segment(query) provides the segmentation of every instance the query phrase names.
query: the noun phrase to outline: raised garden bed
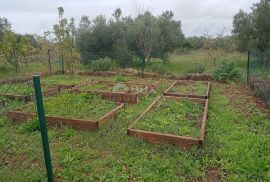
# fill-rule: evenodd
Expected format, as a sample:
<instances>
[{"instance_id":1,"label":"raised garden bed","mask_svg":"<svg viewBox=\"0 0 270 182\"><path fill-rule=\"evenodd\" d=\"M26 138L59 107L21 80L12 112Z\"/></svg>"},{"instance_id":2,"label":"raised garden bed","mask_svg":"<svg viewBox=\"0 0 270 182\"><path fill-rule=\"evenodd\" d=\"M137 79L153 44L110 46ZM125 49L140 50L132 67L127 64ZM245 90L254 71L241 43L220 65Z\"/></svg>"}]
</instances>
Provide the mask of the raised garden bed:
<instances>
[{"instance_id":1,"label":"raised garden bed","mask_svg":"<svg viewBox=\"0 0 270 182\"><path fill-rule=\"evenodd\" d=\"M88 77L76 75L71 76L69 75L55 75L53 76L47 77L41 80L41 82L44 86L45 85L58 88L61 89L70 89L75 86L85 82L91 81L92 80Z\"/></svg>"},{"instance_id":2,"label":"raised garden bed","mask_svg":"<svg viewBox=\"0 0 270 182\"><path fill-rule=\"evenodd\" d=\"M137 104L141 96L146 96L149 92L149 87L145 86L129 84L127 83L107 82L99 81L101 82L94 82L82 84L71 89L70 92L75 93L92 93L96 94L101 95L103 99L116 101L116 102L133 104Z\"/></svg>"},{"instance_id":3,"label":"raised garden bed","mask_svg":"<svg viewBox=\"0 0 270 182\"><path fill-rule=\"evenodd\" d=\"M58 97L51 97L45 100L44 99L44 104L46 116L46 121L51 124L56 126L67 125L80 130L88 130L93 131L99 129L101 125L107 122L113 118L117 116L118 112L124 105L123 103L118 103L110 101L105 101L99 96L92 94L70 94L67 93L59 95ZM23 107L10 111L8 111L7 116L15 121L19 123L23 122L30 118L37 117L37 114L32 111L36 111L36 107L34 103L31 103Z\"/></svg>"},{"instance_id":4,"label":"raised garden bed","mask_svg":"<svg viewBox=\"0 0 270 182\"><path fill-rule=\"evenodd\" d=\"M210 84L210 82L205 81L201 81L183 80L177 80L166 90L164 91L164 95L167 96L183 97L196 98L204 99L209 98Z\"/></svg>"},{"instance_id":5,"label":"raised garden bed","mask_svg":"<svg viewBox=\"0 0 270 182\"><path fill-rule=\"evenodd\" d=\"M28 101L29 101L33 100L34 96L34 87L32 83L33 82L22 82L24 83L20 83L2 84L0 87L0 96L15 100ZM43 94L46 96L50 96L55 95L59 93L59 89L55 88L51 88L45 85L42 86Z\"/></svg>"},{"instance_id":6,"label":"raised garden bed","mask_svg":"<svg viewBox=\"0 0 270 182\"><path fill-rule=\"evenodd\" d=\"M167 96L160 96L154 100L142 114L128 127L127 134L132 137L141 138L151 143L156 144L169 144L179 146L183 148L188 149L195 145L201 146L204 143L206 123L208 111L208 99L186 98Z\"/></svg>"}]
</instances>

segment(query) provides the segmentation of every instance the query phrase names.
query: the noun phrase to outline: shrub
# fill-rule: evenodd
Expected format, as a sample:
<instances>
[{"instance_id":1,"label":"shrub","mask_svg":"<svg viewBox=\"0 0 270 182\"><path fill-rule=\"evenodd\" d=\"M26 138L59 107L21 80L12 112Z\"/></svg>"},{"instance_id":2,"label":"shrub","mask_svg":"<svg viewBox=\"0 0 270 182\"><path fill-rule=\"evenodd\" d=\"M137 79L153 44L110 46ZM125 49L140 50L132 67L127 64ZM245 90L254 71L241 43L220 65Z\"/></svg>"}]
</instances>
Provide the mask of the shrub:
<instances>
[{"instance_id":1,"label":"shrub","mask_svg":"<svg viewBox=\"0 0 270 182\"><path fill-rule=\"evenodd\" d=\"M214 76L215 80L221 82L228 82L232 81L233 82L237 82L241 77L241 72L240 68L236 66L234 62L230 61L231 62L223 62L221 66L216 70L215 69Z\"/></svg>"},{"instance_id":2,"label":"shrub","mask_svg":"<svg viewBox=\"0 0 270 182\"><path fill-rule=\"evenodd\" d=\"M167 66L165 65L167 64L161 63L154 63L149 65L148 64L148 69L152 71L153 72L161 74L161 75L169 73L169 70Z\"/></svg>"},{"instance_id":3,"label":"shrub","mask_svg":"<svg viewBox=\"0 0 270 182\"><path fill-rule=\"evenodd\" d=\"M110 59L111 58L106 57L105 58L101 58L93 61L91 65L91 69L94 71L107 71L116 69L117 66L116 66L115 62Z\"/></svg>"},{"instance_id":4,"label":"shrub","mask_svg":"<svg viewBox=\"0 0 270 182\"><path fill-rule=\"evenodd\" d=\"M207 66L203 65L200 64L196 66L191 68L186 72L188 73L203 73L205 71L206 67Z\"/></svg>"}]
</instances>

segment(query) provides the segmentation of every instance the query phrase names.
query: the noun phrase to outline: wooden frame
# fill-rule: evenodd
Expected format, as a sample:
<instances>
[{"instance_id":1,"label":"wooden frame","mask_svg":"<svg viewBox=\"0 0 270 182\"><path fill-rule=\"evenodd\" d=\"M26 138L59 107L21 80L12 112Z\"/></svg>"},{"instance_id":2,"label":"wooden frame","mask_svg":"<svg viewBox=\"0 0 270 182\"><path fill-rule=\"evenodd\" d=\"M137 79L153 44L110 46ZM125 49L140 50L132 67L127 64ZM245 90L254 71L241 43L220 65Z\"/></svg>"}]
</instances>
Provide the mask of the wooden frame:
<instances>
[{"instance_id":1,"label":"wooden frame","mask_svg":"<svg viewBox=\"0 0 270 182\"><path fill-rule=\"evenodd\" d=\"M209 94L211 86L211 82L209 81L201 81L185 80L178 80L174 82L169 88L164 91L163 95L166 96L182 97L195 98L201 99L205 99L209 98ZM193 84L195 83L202 83L206 85L207 85L207 89L206 90L205 95L186 94L180 93L171 92L170 90L175 86L179 84Z\"/></svg>"},{"instance_id":2,"label":"wooden frame","mask_svg":"<svg viewBox=\"0 0 270 182\"><path fill-rule=\"evenodd\" d=\"M32 94L25 95L17 94L6 94L0 93L0 95L8 98L13 100L17 100L26 101L24 102L32 101L35 95L34 93ZM49 88L48 90L44 91L43 90L43 95L46 96L52 96L57 94L61 91L57 88Z\"/></svg>"},{"instance_id":3,"label":"wooden frame","mask_svg":"<svg viewBox=\"0 0 270 182\"><path fill-rule=\"evenodd\" d=\"M134 104L138 104L139 100L139 97L143 96L147 96L151 88L145 85L128 83L124 83L125 85L130 86L141 86L145 87L141 90L135 93L131 93L115 92L98 91L90 90L82 90L81 87L87 84L102 84L112 86L118 83L116 82L99 81L97 82L87 83L76 86L69 90L69 92L74 93L92 93L96 94L101 95L103 99L111 100L122 103Z\"/></svg>"},{"instance_id":4,"label":"wooden frame","mask_svg":"<svg viewBox=\"0 0 270 182\"><path fill-rule=\"evenodd\" d=\"M179 146L185 149L188 149L195 145L202 146L204 142L205 139L206 123L208 116L208 99L187 98L181 97L164 96L160 96L155 99L139 117L128 127L127 132L128 135L136 138L140 138L154 144L167 144ZM204 109L203 114L201 120L200 134L198 138L193 137L181 136L172 134L168 134L157 132L143 131L145 130L136 129L132 128L135 124L141 120L146 114L152 110L159 101L161 98L177 100L185 100L183 99L190 100L200 103L204 105Z\"/></svg>"},{"instance_id":5,"label":"wooden frame","mask_svg":"<svg viewBox=\"0 0 270 182\"><path fill-rule=\"evenodd\" d=\"M122 103L117 103L117 107L116 107L101 117L96 120L78 119L70 119L63 117L49 116L45 116L47 122L55 126L60 126L65 125L70 126L76 129L81 130L87 130L94 131L99 129L101 125L105 124L107 122L118 115L118 111L125 105ZM21 109L29 105L29 104L24 106L7 112L7 116L14 121L18 123L22 123L28 119L32 118L37 117L37 114L33 113L20 112L20 108Z\"/></svg>"}]
</instances>

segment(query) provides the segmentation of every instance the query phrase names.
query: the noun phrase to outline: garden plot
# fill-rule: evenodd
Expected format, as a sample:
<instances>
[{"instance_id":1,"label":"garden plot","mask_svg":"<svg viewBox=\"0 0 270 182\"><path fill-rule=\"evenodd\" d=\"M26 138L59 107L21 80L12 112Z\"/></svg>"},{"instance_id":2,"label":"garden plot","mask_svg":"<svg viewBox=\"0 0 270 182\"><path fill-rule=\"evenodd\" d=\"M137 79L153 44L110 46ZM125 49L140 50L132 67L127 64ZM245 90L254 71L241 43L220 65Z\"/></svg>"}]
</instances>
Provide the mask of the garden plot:
<instances>
[{"instance_id":1,"label":"garden plot","mask_svg":"<svg viewBox=\"0 0 270 182\"><path fill-rule=\"evenodd\" d=\"M53 76L47 77L41 80L41 83L44 85L60 88L58 89L69 89L75 86L88 81L91 81L91 79L92 78L83 76L75 75L72 76L68 75L55 75Z\"/></svg>"},{"instance_id":2,"label":"garden plot","mask_svg":"<svg viewBox=\"0 0 270 182\"><path fill-rule=\"evenodd\" d=\"M34 95L34 87L32 82L24 82L20 83L5 83L0 85L0 95L9 99L21 100L25 101L29 101L33 99ZM46 96L54 95L58 93L59 91L58 89L49 87L50 86L43 85L42 88L43 94Z\"/></svg>"},{"instance_id":3,"label":"garden plot","mask_svg":"<svg viewBox=\"0 0 270 182\"><path fill-rule=\"evenodd\" d=\"M89 130L93 131L99 129L100 126L116 116L118 112L124 105L124 104L108 101L103 100L100 96L93 94L86 94L88 93L80 94L73 94L65 93L54 97L50 97L44 100L44 104L47 122L53 125L61 126L62 125L67 125L77 129L84 130ZM8 117L12 119L17 122L23 122L30 118L37 117L36 111L36 107L35 103L31 103L23 107L7 112Z\"/></svg>"},{"instance_id":4,"label":"garden plot","mask_svg":"<svg viewBox=\"0 0 270 182\"><path fill-rule=\"evenodd\" d=\"M73 93L92 93L96 94L101 95L103 99L116 101L117 102L133 104L137 104L141 96L146 96L149 92L149 87L145 86L137 85L126 83L108 82L101 81L97 82L94 82L82 84L73 88L71 91Z\"/></svg>"},{"instance_id":5,"label":"garden plot","mask_svg":"<svg viewBox=\"0 0 270 182\"><path fill-rule=\"evenodd\" d=\"M176 80L164 93L164 95L167 96L183 97L196 98L205 99L209 97L210 86L210 82L204 81L200 81L182 80Z\"/></svg>"},{"instance_id":6,"label":"garden plot","mask_svg":"<svg viewBox=\"0 0 270 182\"><path fill-rule=\"evenodd\" d=\"M185 148L190 148L194 145L202 145L204 141L205 135L205 131L208 109L208 99L186 98L166 96L160 96L151 103L148 107L129 127L127 131L128 135L138 138L142 138L151 143L158 144L167 144L176 145Z\"/></svg>"}]
</instances>

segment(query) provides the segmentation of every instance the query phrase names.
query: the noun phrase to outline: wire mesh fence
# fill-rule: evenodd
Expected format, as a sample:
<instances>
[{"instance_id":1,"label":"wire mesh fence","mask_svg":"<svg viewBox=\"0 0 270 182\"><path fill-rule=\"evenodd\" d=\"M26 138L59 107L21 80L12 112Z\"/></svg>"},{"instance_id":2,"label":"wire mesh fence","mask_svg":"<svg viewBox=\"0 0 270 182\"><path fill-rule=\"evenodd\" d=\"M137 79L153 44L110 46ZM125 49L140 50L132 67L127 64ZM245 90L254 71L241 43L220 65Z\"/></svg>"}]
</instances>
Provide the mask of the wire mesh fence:
<instances>
[{"instance_id":1,"label":"wire mesh fence","mask_svg":"<svg viewBox=\"0 0 270 182\"><path fill-rule=\"evenodd\" d=\"M262 53L261 52L249 51L248 54L247 76L247 84L254 90L255 94L261 98L269 105L270 105L270 53L266 52Z\"/></svg>"}]
</instances>

